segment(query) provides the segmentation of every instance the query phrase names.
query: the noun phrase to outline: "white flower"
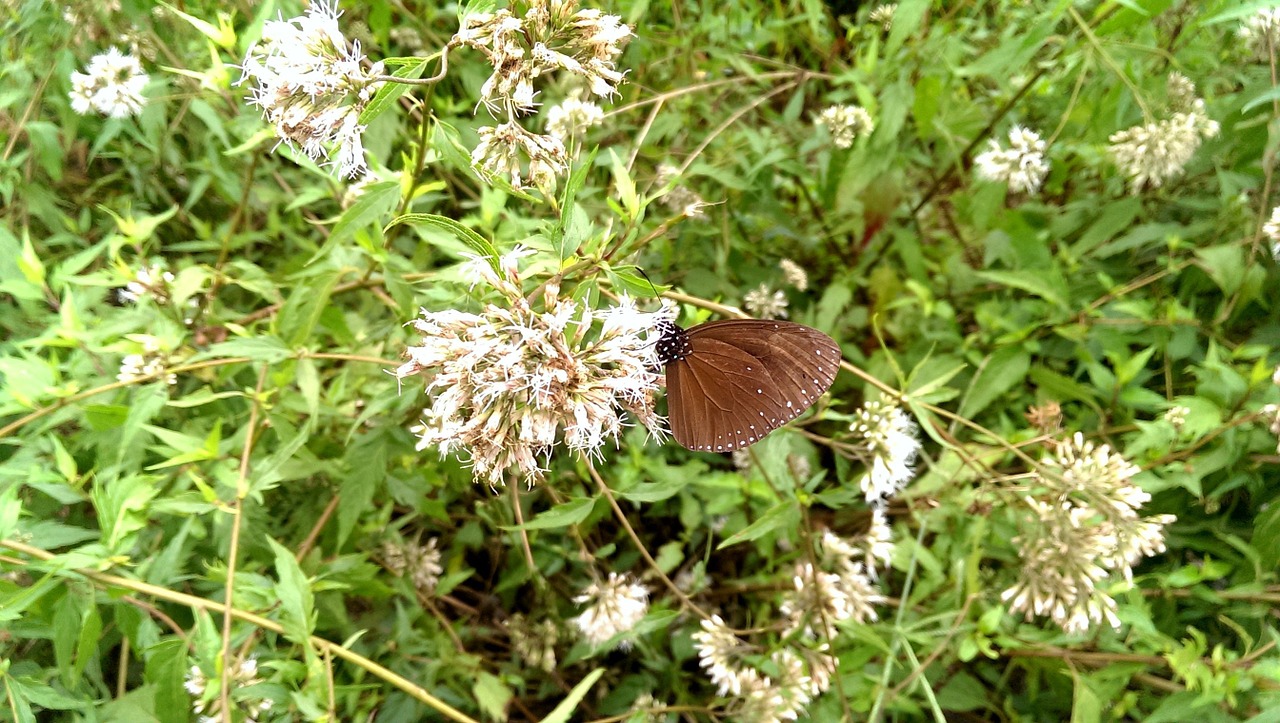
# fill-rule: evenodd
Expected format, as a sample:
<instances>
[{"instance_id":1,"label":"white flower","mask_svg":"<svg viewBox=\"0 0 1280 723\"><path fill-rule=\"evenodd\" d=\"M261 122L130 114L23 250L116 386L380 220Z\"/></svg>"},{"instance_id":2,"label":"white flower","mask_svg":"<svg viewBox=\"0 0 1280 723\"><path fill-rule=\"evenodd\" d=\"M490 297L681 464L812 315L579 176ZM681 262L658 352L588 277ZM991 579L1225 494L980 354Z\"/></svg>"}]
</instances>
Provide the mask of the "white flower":
<instances>
[{"instance_id":1,"label":"white flower","mask_svg":"<svg viewBox=\"0 0 1280 723\"><path fill-rule=\"evenodd\" d=\"M526 665L549 673L555 670L556 664L555 646L559 638L559 628L554 620L545 618L537 622L528 620L524 615L518 613L508 618L505 624L513 649L520 660Z\"/></svg>"},{"instance_id":2,"label":"white flower","mask_svg":"<svg viewBox=\"0 0 1280 723\"><path fill-rule=\"evenodd\" d=\"M163 378L168 385L176 385L177 381L176 375L172 373L165 374L168 355L161 351L158 339L148 336L143 338L143 353L134 353L126 355L122 360L117 376L118 381L129 383L147 380L153 381L157 378Z\"/></svg>"},{"instance_id":3,"label":"white flower","mask_svg":"<svg viewBox=\"0 0 1280 723\"><path fill-rule=\"evenodd\" d=\"M169 302L175 277L171 272L156 264L138 269L131 280L122 288L117 291L117 297L120 301L135 303L144 298L151 298L158 304L163 305Z\"/></svg>"},{"instance_id":4,"label":"white flower","mask_svg":"<svg viewBox=\"0 0 1280 723\"><path fill-rule=\"evenodd\" d=\"M868 471L861 480L861 487L868 504L881 505L902 489L914 476L913 463L921 447L915 423L888 395L882 395L880 401L868 402L860 411L849 429L863 439L871 459Z\"/></svg>"},{"instance_id":5,"label":"white flower","mask_svg":"<svg viewBox=\"0 0 1280 723\"><path fill-rule=\"evenodd\" d=\"M390 542L384 543L383 552L386 567L398 576L402 576L408 571L416 589L425 594L433 593L443 572L441 552L437 548L438 538L430 538L425 546L411 541L400 544Z\"/></svg>"},{"instance_id":6,"label":"white flower","mask_svg":"<svg viewBox=\"0 0 1280 723\"><path fill-rule=\"evenodd\" d=\"M898 6L897 3L890 3L878 5L871 11L868 19L872 23L881 25L883 31L888 32L891 28L894 15Z\"/></svg>"},{"instance_id":7,"label":"white flower","mask_svg":"<svg viewBox=\"0 0 1280 723\"><path fill-rule=\"evenodd\" d=\"M617 635L631 630L644 618L648 608L648 591L644 586L633 582L626 576L611 572L607 581L591 583L582 594L574 598L575 603L588 605L587 609L571 621L581 632L584 638L593 645L600 645ZM630 647L631 641L623 640L620 645L624 650Z\"/></svg>"},{"instance_id":8,"label":"white flower","mask_svg":"<svg viewBox=\"0 0 1280 723\"><path fill-rule=\"evenodd\" d=\"M1237 33L1251 53L1256 57L1262 59L1268 58L1273 49L1280 49L1280 8L1261 8L1240 27Z\"/></svg>"},{"instance_id":9,"label":"white flower","mask_svg":"<svg viewBox=\"0 0 1280 723\"><path fill-rule=\"evenodd\" d=\"M70 77L72 88L69 94L73 110L82 116L92 111L113 117L123 117L139 114L146 100L142 93L150 77L142 72L140 61L131 55L126 55L114 47L91 58L85 73L73 72Z\"/></svg>"},{"instance_id":10,"label":"white flower","mask_svg":"<svg viewBox=\"0 0 1280 723\"><path fill-rule=\"evenodd\" d=\"M549 454L558 441L569 449L588 456L599 455L605 442L618 440L624 428L624 413L628 413L657 436L666 433L654 408L654 394L658 386L657 359L650 336L659 320L670 318L670 311L643 313L625 295L617 307L599 311L557 297L558 289L548 287L543 311L536 311L521 294L518 273L512 256L500 276L487 267L484 276L506 297L507 306L489 305L480 315L458 311L423 312L413 325L422 335L421 345L407 349L409 360L394 372L399 379L425 372L432 399L421 426L414 429L420 436L419 449L435 445L443 456L457 452L468 454L477 480L496 486L503 484L505 470L514 466L529 485L543 476L536 457Z\"/></svg>"},{"instance_id":11,"label":"white flower","mask_svg":"<svg viewBox=\"0 0 1280 723\"><path fill-rule=\"evenodd\" d=\"M1132 483L1132 477L1140 470L1105 445L1094 445L1078 433L1059 446L1056 456L1045 461L1042 470L1036 470L1037 485L1023 499L1032 514L1024 518L1023 533L1013 540L1023 564L1017 582L1001 594L1012 612L1023 612L1025 617L1047 616L1072 635L1104 623L1119 629L1116 601L1098 585L1117 571L1127 581L1132 580L1132 567L1144 557L1164 551L1163 528L1176 520L1171 514L1140 518L1138 512L1151 496Z\"/></svg>"},{"instance_id":12,"label":"white flower","mask_svg":"<svg viewBox=\"0 0 1280 723\"><path fill-rule=\"evenodd\" d=\"M974 161L977 175L986 180L1007 183L1013 191L1023 193L1035 193L1040 187L1049 170L1049 165L1044 156L1047 145L1036 132L1015 125L1008 135L1010 147L1004 150L994 138L988 141L988 150L976 157Z\"/></svg>"},{"instance_id":13,"label":"white flower","mask_svg":"<svg viewBox=\"0 0 1280 723\"><path fill-rule=\"evenodd\" d=\"M519 123L513 121L493 127L482 127L478 131L481 140L471 154L472 164L481 177L491 182L493 178L504 176L515 189L526 188L525 177L538 188L549 191L555 188L557 177L568 170L568 154L561 139L550 135L533 134L523 128ZM526 164L528 169L527 175L523 168Z\"/></svg>"},{"instance_id":14,"label":"white flower","mask_svg":"<svg viewBox=\"0 0 1280 723\"><path fill-rule=\"evenodd\" d=\"M826 126L836 146L840 148L850 148L857 137L868 135L874 130L874 123L868 111L858 105L833 105L823 110L815 120L815 125Z\"/></svg>"},{"instance_id":15,"label":"white flower","mask_svg":"<svg viewBox=\"0 0 1280 723\"><path fill-rule=\"evenodd\" d=\"M1136 194L1145 188L1155 188L1180 175L1204 138L1216 136L1219 130L1218 123L1208 118L1203 100L1196 99L1189 111L1174 113L1168 120L1136 126L1110 135L1109 153L1116 164L1127 177L1132 192Z\"/></svg>"},{"instance_id":16,"label":"white flower","mask_svg":"<svg viewBox=\"0 0 1280 723\"><path fill-rule=\"evenodd\" d=\"M714 615L709 619L703 619L700 624L701 630L693 634L694 648L700 659L699 665L704 668L721 696L741 694L741 682L738 677L737 658L748 648L732 631L719 615Z\"/></svg>"},{"instance_id":17,"label":"white flower","mask_svg":"<svg viewBox=\"0 0 1280 723\"><path fill-rule=\"evenodd\" d=\"M603 110L596 104L581 100L576 92L557 105L547 110L546 129L551 135L563 141L573 138L581 140L588 129L600 124L604 117Z\"/></svg>"},{"instance_id":18,"label":"white flower","mask_svg":"<svg viewBox=\"0 0 1280 723\"><path fill-rule=\"evenodd\" d=\"M1176 429L1180 429L1186 422L1187 415L1191 412L1188 407L1180 405L1176 405L1167 409L1163 416L1163 420L1170 424Z\"/></svg>"},{"instance_id":19,"label":"white flower","mask_svg":"<svg viewBox=\"0 0 1280 723\"><path fill-rule=\"evenodd\" d=\"M783 273L785 281L794 287L799 291L805 291L808 287L808 279L807 274L801 266L792 260L784 258L779 262L779 266Z\"/></svg>"},{"instance_id":20,"label":"white flower","mask_svg":"<svg viewBox=\"0 0 1280 723\"><path fill-rule=\"evenodd\" d=\"M759 287L745 295L743 303L746 309L757 317L764 319L770 319L787 318L788 301L785 294L781 291L773 291L763 282Z\"/></svg>"},{"instance_id":21,"label":"white flower","mask_svg":"<svg viewBox=\"0 0 1280 723\"><path fill-rule=\"evenodd\" d=\"M266 21L260 43L251 47L243 62L241 83L251 79L255 83L249 103L258 106L266 120L274 125L278 138L315 160L329 159L338 166L340 174L348 178L357 178L367 171L362 138L365 127L357 121L381 83L375 79L384 72L380 62L366 70L362 64L364 57L357 42L348 43L338 24L337 0L312 0L305 15L287 20Z\"/></svg>"}]
</instances>

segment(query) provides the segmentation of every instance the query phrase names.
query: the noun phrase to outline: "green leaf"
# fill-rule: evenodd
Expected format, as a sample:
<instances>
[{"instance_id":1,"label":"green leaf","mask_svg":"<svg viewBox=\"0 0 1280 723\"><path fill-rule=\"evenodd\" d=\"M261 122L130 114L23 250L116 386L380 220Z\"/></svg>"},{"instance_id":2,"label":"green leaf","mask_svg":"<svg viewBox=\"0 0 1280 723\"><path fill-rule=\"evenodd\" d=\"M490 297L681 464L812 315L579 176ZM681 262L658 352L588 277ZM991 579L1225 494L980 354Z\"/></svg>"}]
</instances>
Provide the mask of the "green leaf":
<instances>
[{"instance_id":1,"label":"green leaf","mask_svg":"<svg viewBox=\"0 0 1280 723\"><path fill-rule=\"evenodd\" d=\"M690 477L673 475L664 480L651 483L640 483L624 491L616 491L617 496L636 502L651 503L668 499L687 487L694 480Z\"/></svg>"},{"instance_id":2,"label":"green leaf","mask_svg":"<svg viewBox=\"0 0 1280 723\"><path fill-rule=\"evenodd\" d=\"M299 566L292 552L268 536L267 541L274 553L276 573L279 581L275 586L276 596L280 603L281 623L287 637L294 642L303 645L309 645L309 637L314 629L315 620L313 594L308 579Z\"/></svg>"},{"instance_id":3,"label":"green leaf","mask_svg":"<svg viewBox=\"0 0 1280 723\"><path fill-rule=\"evenodd\" d=\"M277 330L286 343L295 346L304 344L311 340L312 333L327 308L333 289L336 285L340 275L338 271L323 273L319 278L310 279L296 286L280 310L277 320Z\"/></svg>"},{"instance_id":4,"label":"green leaf","mask_svg":"<svg viewBox=\"0 0 1280 723\"><path fill-rule=\"evenodd\" d=\"M1017 271L979 270L972 273L977 277L1004 286L1025 291L1040 297L1065 310L1069 308L1066 298L1066 284L1060 273L1050 273L1043 270L1033 271Z\"/></svg>"},{"instance_id":5,"label":"green leaf","mask_svg":"<svg viewBox=\"0 0 1280 723\"><path fill-rule=\"evenodd\" d=\"M591 497L577 498L556 506L539 514L524 524L523 529L530 530L553 529L567 527L581 522L588 517L595 505L597 498ZM518 530L521 526L503 526L503 530Z\"/></svg>"},{"instance_id":6,"label":"green leaf","mask_svg":"<svg viewBox=\"0 0 1280 723\"><path fill-rule=\"evenodd\" d=\"M631 177L624 161L612 147L609 151L611 159L611 168L614 180L617 197L626 213L625 221L633 221L637 219L640 213L640 201L634 181Z\"/></svg>"},{"instance_id":7,"label":"green leaf","mask_svg":"<svg viewBox=\"0 0 1280 723\"><path fill-rule=\"evenodd\" d=\"M17 527L22 509L22 505L18 498L18 494L21 487L19 483L11 483L0 492L0 539L10 539Z\"/></svg>"},{"instance_id":8,"label":"green leaf","mask_svg":"<svg viewBox=\"0 0 1280 723\"><path fill-rule=\"evenodd\" d=\"M236 338L215 344L205 351L193 356L189 361L196 362L208 359L239 357L245 357L253 361L265 362L269 364L277 363L294 355L294 351L278 337L269 335L262 335L253 337Z\"/></svg>"},{"instance_id":9,"label":"green leaf","mask_svg":"<svg viewBox=\"0 0 1280 723\"><path fill-rule=\"evenodd\" d=\"M381 85L360 115L359 121L360 125L367 125L387 111L394 107L397 99L412 87L408 83L388 82ZM413 62L396 68L391 74L398 78L415 79L420 78L425 71L429 62L429 59L405 58ZM395 61L401 59L387 58L382 61L390 66Z\"/></svg>"},{"instance_id":10,"label":"green leaf","mask_svg":"<svg viewBox=\"0 0 1280 723\"><path fill-rule=\"evenodd\" d=\"M1018 385L1025 383L1031 359L1029 352L1023 346L1001 348L990 356L973 380L959 412L961 416L972 418L985 409L1001 395Z\"/></svg>"},{"instance_id":11,"label":"green leaf","mask_svg":"<svg viewBox=\"0 0 1280 723\"><path fill-rule=\"evenodd\" d=\"M400 201L401 189L399 181L382 181L369 184L350 207L344 211L335 224L328 238L306 263L307 267L330 253L332 249L353 239L356 233L368 227L381 223L382 219L395 210Z\"/></svg>"},{"instance_id":12,"label":"green leaf","mask_svg":"<svg viewBox=\"0 0 1280 723\"><path fill-rule=\"evenodd\" d=\"M798 503L794 500L784 500L767 511L757 520L743 529L721 542L716 549L721 550L739 543L755 540L777 530L791 528L799 523L800 515Z\"/></svg>"},{"instance_id":13,"label":"green leaf","mask_svg":"<svg viewBox=\"0 0 1280 723\"><path fill-rule=\"evenodd\" d=\"M1200 262L1200 266L1227 296L1236 293L1245 277L1246 249L1238 244L1218 246L1197 249L1195 253Z\"/></svg>"},{"instance_id":14,"label":"green leaf","mask_svg":"<svg viewBox=\"0 0 1280 723\"><path fill-rule=\"evenodd\" d=\"M670 286L653 284L648 278L641 275L636 266L621 266L606 268L607 274L614 288L628 293L635 297L642 298L652 298L663 293L671 288Z\"/></svg>"},{"instance_id":15,"label":"green leaf","mask_svg":"<svg viewBox=\"0 0 1280 723\"><path fill-rule=\"evenodd\" d=\"M606 671L602 668L597 668L590 673L574 687L566 697L543 719L541 723L568 723L570 717L587 692L599 679Z\"/></svg>"},{"instance_id":16,"label":"green leaf","mask_svg":"<svg viewBox=\"0 0 1280 723\"><path fill-rule=\"evenodd\" d=\"M474 251L477 255L486 260L495 274L501 277L502 273L499 263L497 249L493 244L475 231L448 217L432 214L412 213L399 216L386 226L386 230L400 224L431 227L451 233Z\"/></svg>"},{"instance_id":17,"label":"green leaf","mask_svg":"<svg viewBox=\"0 0 1280 723\"><path fill-rule=\"evenodd\" d=\"M339 492L341 499L338 509L338 545L343 544L350 534L360 516L368 510L375 494L382 491L387 471L388 449L389 439L384 433L375 432L357 437L348 449L344 461L345 472Z\"/></svg>"},{"instance_id":18,"label":"green leaf","mask_svg":"<svg viewBox=\"0 0 1280 723\"><path fill-rule=\"evenodd\" d=\"M481 670L477 675L472 690L480 709L486 716L495 720L508 720L507 707L513 696L513 692L499 677Z\"/></svg>"}]
</instances>

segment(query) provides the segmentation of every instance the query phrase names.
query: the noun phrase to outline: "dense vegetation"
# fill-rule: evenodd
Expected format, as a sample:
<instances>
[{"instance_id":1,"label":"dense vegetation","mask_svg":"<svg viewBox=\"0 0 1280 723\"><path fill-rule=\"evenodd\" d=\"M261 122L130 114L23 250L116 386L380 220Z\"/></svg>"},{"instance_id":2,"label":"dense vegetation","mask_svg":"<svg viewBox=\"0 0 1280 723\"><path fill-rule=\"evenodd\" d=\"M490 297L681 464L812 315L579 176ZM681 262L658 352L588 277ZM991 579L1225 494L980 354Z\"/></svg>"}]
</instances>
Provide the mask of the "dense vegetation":
<instances>
[{"instance_id":1,"label":"dense vegetation","mask_svg":"<svg viewBox=\"0 0 1280 723\"><path fill-rule=\"evenodd\" d=\"M1279 449L1280 221L1274 172L1280 137L1280 3L1182 0L821 3L813 0L584 6L570 0L459 5L377 0L358 4L79 2L5 2L0 108L0 720L1003 720L1280 721ZM655 328L743 315L795 320L833 336L845 359L831 392L797 420L734 455L687 451L666 436Z\"/></svg>"}]
</instances>

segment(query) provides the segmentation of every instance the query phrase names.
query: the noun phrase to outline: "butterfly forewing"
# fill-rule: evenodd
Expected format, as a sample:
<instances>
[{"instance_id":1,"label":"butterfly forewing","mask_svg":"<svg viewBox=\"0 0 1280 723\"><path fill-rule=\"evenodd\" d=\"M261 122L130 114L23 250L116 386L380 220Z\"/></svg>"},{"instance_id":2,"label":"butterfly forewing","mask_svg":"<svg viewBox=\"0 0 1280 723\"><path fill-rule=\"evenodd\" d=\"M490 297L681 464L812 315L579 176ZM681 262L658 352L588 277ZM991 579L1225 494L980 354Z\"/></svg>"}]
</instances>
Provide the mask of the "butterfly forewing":
<instances>
[{"instance_id":1,"label":"butterfly forewing","mask_svg":"<svg viewBox=\"0 0 1280 723\"><path fill-rule=\"evenodd\" d=\"M688 448L709 451L734 451L759 441L765 434L792 420L814 403L832 385L841 355L833 339L816 330L791 322L752 320L728 320L703 324L688 330L686 352L669 359L666 367L670 424L676 440Z\"/></svg>"}]
</instances>

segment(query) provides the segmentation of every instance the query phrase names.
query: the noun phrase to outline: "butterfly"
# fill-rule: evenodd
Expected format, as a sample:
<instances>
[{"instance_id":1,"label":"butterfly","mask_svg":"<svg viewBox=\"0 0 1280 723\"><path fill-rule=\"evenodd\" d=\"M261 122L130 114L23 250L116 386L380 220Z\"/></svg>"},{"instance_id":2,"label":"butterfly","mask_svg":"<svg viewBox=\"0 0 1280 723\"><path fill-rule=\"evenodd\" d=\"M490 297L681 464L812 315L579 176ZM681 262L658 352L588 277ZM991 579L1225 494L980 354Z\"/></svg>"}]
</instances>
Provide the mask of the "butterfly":
<instances>
[{"instance_id":1,"label":"butterfly","mask_svg":"<svg viewBox=\"0 0 1280 723\"><path fill-rule=\"evenodd\" d=\"M833 384L842 356L837 342L821 331L796 323L776 320L737 319L708 322L684 329L669 321L659 322L655 351L666 372L669 424L676 441L692 451L729 452L749 446L807 410Z\"/></svg>"}]
</instances>

